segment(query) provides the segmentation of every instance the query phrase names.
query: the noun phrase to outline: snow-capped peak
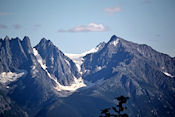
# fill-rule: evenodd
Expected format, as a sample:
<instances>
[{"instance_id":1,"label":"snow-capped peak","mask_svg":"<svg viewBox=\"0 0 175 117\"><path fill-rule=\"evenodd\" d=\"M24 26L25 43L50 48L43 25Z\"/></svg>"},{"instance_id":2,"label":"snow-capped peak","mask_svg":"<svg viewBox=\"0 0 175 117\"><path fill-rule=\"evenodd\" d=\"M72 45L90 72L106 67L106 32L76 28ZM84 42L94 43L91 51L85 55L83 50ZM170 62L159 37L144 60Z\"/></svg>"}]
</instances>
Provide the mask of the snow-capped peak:
<instances>
[{"instance_id":1,"label":"snow-capped peak","mask_svg":"<svg viewBox=\"0 0 175 117\"><path fill-rule=\"evenodd\" d=\"M115 46L119 43L119 39L117 37L117 39L112 41L111 43L110 41L110 44Z\"/></svg>"}]
</instances>

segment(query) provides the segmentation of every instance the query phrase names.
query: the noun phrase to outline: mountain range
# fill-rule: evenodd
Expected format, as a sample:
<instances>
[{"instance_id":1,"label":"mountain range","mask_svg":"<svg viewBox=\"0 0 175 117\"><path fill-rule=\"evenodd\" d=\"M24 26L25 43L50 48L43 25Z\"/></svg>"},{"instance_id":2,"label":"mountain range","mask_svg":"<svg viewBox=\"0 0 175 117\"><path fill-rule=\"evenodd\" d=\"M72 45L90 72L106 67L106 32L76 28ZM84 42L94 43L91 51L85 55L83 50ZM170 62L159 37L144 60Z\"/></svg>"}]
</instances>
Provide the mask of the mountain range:
<instances>
[{"instance_id":1,"label":"mountain range","mask_svg":"<svg viewBox=\"0 0 175 117\"><path fill-rule=\"evenodd\" d=\"M100 110L114 105L114 98L121 95L128 96L130 97L126 105L128 108L127 112L129 116L144 117L171 117L175 115L175 58L163 53L158 52L147 45L134 43L113 35L109 41L101 43L91 50L81 54L72 54L64 53L55 46L51 41L44 38L34 47L31 46L29 37L25 36L22 40L17 37L10 39L7 35L4 39L0 39L0 117L96 117L100 115Z\"/></svg>"}]
</instances>

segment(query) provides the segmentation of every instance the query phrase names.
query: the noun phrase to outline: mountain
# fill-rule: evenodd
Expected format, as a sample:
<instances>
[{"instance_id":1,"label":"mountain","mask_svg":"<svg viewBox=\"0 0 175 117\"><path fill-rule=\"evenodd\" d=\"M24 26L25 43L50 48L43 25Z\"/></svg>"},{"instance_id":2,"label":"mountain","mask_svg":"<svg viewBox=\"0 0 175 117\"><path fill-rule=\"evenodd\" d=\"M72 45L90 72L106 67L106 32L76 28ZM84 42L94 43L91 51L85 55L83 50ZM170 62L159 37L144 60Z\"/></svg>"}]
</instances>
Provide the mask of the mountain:
<instances>
[{"instance_id":1,"label":"mountain","mask_svg":"<svg viewBox=\"0 0 175 117\"><path fill-rule=\"evenodd\" d=\"M122 95L120 94L126 95L130 97L128 108L130 108L130 112L129 112L131 116L139 116L172 116L175 114L173 110L174 109L175 89L174 91L175 83L175 63L174 59L167 55L162 53L157 52L150 47L146 45L141 45L127 41L116 36L112 36L109 42L105 45L103 49L95 53L89 54L84 57L84 61L81 67L84 73L84 79L95 83L99 81L101 82L97 85L95 85L93 89L87 94L92 95L100 96L106 98L111 98L117 95Z\"/></svg>"},{"instance_id":2,"label":"mountain","mask_svg":"<svg viewBox=\"0 0 175 117\"><path fill-rule=\"evenodd\" d=\"M66 56L65 56L63 52L62 52L55 46L53 44L50 40L47 40L43 38L40 42L39 44L34 47L38 52L42 58L44 60L47 67L47 71L53 76L57 79L60 84L65 86L66 85L71 85L71 84L74 80L74 78L79 78L80 76L80 75L74 62Z\"/></svg>"},{"instance_id":3,"label":"mountain","mask_svg":"<svg viewBox=\"0 0 175 117\"><path fill-rule=\"evenodd\" d=\"M53 44L50 40L47 40L43 38L38 45L36 45L33 49L34 53L42 68L46 71L48 75L53 81L54 88L58 91L59 95L64 97L69 95L77 89L85 86L84 82L79 72L77 67L73 61L71 59L64 55L65 54L61 51L55 46Z\"/></svg>"},{"instance_id":4,"label":"mountain","mask_svg":"<svg viewBox=\"0 0 175 117\"><path fill-rule=\"evenodd\" d=\"M16 117L62 117L82 117L99 116L100 110L114 105L114 98L121 95L129 96L130 98L127 104L128 110L127 112L129 116L146 117L152 117L156 116L163 117L165 116L170 117L174 115L175 103L175 59L165 54L159 52L144 44L137 44L123 39L114 35L107 43L101 43L95 48L87 52L80 54L65 54L54 45L51 41L44 38L34 47L31 46L30 39L26 36L22 41L18 38L10 39L7 37L0 39L0 103L0 116L7 117L13 116Z\"/></svg>"},{"instance_id":5,"label":"mountain","mask_svg":"<svg viewBox=\"0 0 175 117\"><path fill-rule=\"evenodd\" d=\"M55 100L59 97L63 97L69 95L79 88L85 86L85 85L78 71L76 66L73 61L63 54L58 48L54 46L50 40L42 39L38 45L33 48L28 37L24 37L22 41L18 38L9 39L9 37L5 37L4 39L0 39L0 83L2 94L4 94L4 90L7 92L2 97L2 107L8 103L14 102L15 108L19 107L19 112L21 111L25 113L30 116L34 116L43 106L48 104ZM17 114L12 116L19 116L18 112ZM11 111L9 109L8 113ZM1 114L4 116L6 114ZM13 115L8 115L11 116Z\"/></svg>"},{"instance_id":6,"label":"mountain","mask_svg":"<svg viewBox=\"0 0 175 117\"><path fill-rule=\"evenodd\" d=\"M131 116L146 117L152 117L157 116L162 117L166 116L170 117L174 115L175 93L175 81L174 77L175 69L174 70L175 63L174 59L167 55L156 51L147 45L130 42L123 39L114 35L111 38L109 42L102 44L98 50L99 45L89 53L77 55L69 54L65 54L68 56L80 67L80 72L82 73L82 77L87 84L87 88L83 88L80 90L65 98L55 102L38 113L37 117L45 117L50 116L54 117L59 116L70 116L83 117L98 116L101 109L113 106L114 102L113 101L114 97L122 95L129 96L130 98L127 105L128 109L127 113Z\"/></svg>"},{"instance_id":7,"label":"mountain","mask_svg":"<svg viewBox=\"0 0 175 117\"><path fill-rule=\"evenodd\" d=\"M109 77L109 78L116 73L116 72L119 67L127 69L128 67L127 71L131 71L135 74L141 75L142 71L140 71L140 68L143 67L145 68L144 63L150 65L150 66L155 68L161 72L170 74L175 77L175 63L173 59L167 55L158 52L154 50L150 47L146 45L140 45L135 43L129 42L114 35L114 36L111 37L110 41L106 44L104 48L99 51L98 52L89 54L84 57L84 62L82 66L83 72L85 72L84 74L84 78L91 81L95 81L100 79ZM139 66L137 65L140 64Z\"/></svg>"}]
</instances>

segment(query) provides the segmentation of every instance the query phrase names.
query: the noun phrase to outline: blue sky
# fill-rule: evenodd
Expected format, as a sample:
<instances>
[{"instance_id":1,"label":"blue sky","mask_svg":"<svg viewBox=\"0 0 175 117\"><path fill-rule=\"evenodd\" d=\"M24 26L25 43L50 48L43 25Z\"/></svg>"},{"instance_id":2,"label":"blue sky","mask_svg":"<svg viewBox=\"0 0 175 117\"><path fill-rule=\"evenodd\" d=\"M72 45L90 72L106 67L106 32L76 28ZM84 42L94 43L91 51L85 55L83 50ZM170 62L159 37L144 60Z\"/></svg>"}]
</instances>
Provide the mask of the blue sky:
<instances>
[{"instance_id":1,"label":"blue sky","mask_svg":"<svg viewBox=\"0 0 175 117\"><path fill-rule=\"evenodd\" d=\"M114 34L127 40L132 41L137 43L146 44L151 46L155 49L161 52L166 53L174 57L175 55L175 0L0 0L0 37L3 38L7 35L11 38L12 37L20 37L21 39L26 35L30 37L33 46L37 44L40 40L40 39L44 37L51 40L58 48L64 52L69 53L80 53L88 50L95 47L95 46L104 41L107 42L110 38Z\"/></svg>"}]
</instances>

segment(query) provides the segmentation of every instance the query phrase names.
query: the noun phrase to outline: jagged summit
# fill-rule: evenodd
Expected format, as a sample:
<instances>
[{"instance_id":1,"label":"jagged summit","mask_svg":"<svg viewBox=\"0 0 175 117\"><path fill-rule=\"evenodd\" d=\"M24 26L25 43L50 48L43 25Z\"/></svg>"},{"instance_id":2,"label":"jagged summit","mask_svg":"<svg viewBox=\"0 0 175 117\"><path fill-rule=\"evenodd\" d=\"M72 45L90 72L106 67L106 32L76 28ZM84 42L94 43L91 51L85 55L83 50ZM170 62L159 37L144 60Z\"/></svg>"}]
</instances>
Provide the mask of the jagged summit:
<instances>
[{"instance_id":1,"label":"jagged summit","mask_svg":"<svg viewBox=\"0 0 175 117\"><path fill-rule=\"evenodd\" d=\"M22 41L24 41L22 42L28 45L28 46L31 45L30 40L28 36L25 36Z\"/></svg>"},{"instance_id":2,"label":"jagged summit","mask_svg":"<svg viewBox=\"0 0 175 117\"><path fill-rule=\"evenodd\" d=\"M46 38L42 38L39 43L46 43L48 40Z\"/></svg>"},{"instance_id":3,"label":"jagged summit","mask_svg":"<svg viewBox=\"0 0 175 117\"><path fill-rule=\"evenodd\" d=\"M23 42L21 42L25 52L28 53L30 53L31 55L32 51L33 53L31 43L29 37L27 36L25 36L22 41Z\"/></svg>"},{"instance_id":4,"label":"jagged summit","mask_svg":"<svg viewBox=\"0 0 175 117\"><path fill-rule=\"evenodd\" d=\"M25 40L30 41L30 38L27 36L23 36L25 37L21 40L19 37L11 38L7 35L6 35L3 40L6 41L14 40L18 40L23 41L23 40L27 41Z\"/></svg>"},{"instance_id":5,"label":"jagged summit","mask_svg":"<svg viewBox=\"0 0 175 117\"><path fill-rule=\"evenodd\" d=\"M30 38L28 36L24 36L23 41L30 41Z\"/></svg>"},{"instance_id":6,"label":"jagged summit","mask_svg":"<svg viewBox=\"0 0 175 117\"><path fill-rule=\"evenodd\" d=\"M110 38L109 42L111 42L117 39L118 37L115 35L114 35Z\"/></svg>"},{"instance_id":7,"label":"jagged summit","mask_svg":"<svg viewBox=\"0 0 175 117\"><path fill-rule=\"evenodd\" d=\"M111 45L113 45L113 47L119 45L125 45L133 42L130 42L115 35L113 35L107 43L107 44L110 48Z\"/></svg>"},{"instance_id":8,"label":"jagged summit","mask_svg":"<svg viewBox=\"0 0 175 117\"><path fill-rule=\"evenodd\" d=\"M139 45L138 44L124 39L115 35L113 35L107 43L109 45L117 46L115 45L119 44L125 46L135 45Z\"/></svg>"},{"instance_id":9,"label":"jagged summit","mask_svg":"<svg viewBox=\"0 0 175 117\"><path fill-rule=\"evenodd\" d=\"M49 45L53 45L53 43L49 40L45 38L42 38L40 42L38 43L41 45L45 45L43 44Z\"/></svg>"}]
</instances>

